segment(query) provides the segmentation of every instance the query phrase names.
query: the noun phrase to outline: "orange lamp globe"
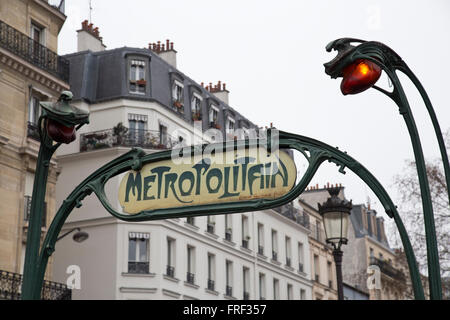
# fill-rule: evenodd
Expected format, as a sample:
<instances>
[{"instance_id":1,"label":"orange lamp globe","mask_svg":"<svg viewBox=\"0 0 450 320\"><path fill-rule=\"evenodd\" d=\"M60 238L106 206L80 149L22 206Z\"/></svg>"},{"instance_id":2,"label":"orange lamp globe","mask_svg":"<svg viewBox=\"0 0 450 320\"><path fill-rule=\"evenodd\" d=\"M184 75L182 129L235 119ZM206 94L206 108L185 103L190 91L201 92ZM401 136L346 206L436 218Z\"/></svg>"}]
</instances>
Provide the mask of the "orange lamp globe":
<instances>
[{"instance_id":1,"label":"orange lamp globe","mask_svg":"<svg viewBox=\"0 0 450 320\"><path fill-rule=\"evenodd\" d=\"M341 91L344 95L351 94L356 94L364 91L370 88L377 82L381 75L381 68L376 64L371 61L363 59L360 59L347 66L343 70L343 79L341 83Z\"/></svg>"}]
</instances>

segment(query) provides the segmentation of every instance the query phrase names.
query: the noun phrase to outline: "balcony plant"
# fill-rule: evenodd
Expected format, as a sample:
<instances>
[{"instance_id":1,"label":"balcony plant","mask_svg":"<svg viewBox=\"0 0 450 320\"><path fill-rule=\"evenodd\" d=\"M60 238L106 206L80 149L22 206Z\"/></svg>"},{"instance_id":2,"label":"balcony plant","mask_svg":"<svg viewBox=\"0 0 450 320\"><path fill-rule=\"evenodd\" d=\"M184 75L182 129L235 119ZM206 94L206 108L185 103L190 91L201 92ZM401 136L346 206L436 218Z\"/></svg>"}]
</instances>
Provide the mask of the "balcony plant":
<instances>
[{"instance_id":1,"label":"balcony plant","mask_svg":"<svg viewBox=\"0 0 450 320\"><path fill-rule=\"evenodd\" d=\"M175 100L173 104L176 108L182 108L183 107L182 103L178 100Z\"/></svg>"},{"instance_id":2,"label":"balcony plant","mask_svg":"<svg viewBox=\"0 0 450 320\"><path fill-rule=\"evenodd\" d=\"M127 135L128 129L121 123L123 122L119 122L114 128L113 126L113 135L115 138L115 140L117 145L122 145L125 139L124 140L126 133Z\"/></svg>"},{"instance_id":3,"label":"balcony plant","mask_svg":"<svg viewBox=\"0 0 450 320\"><path fill-rule=\"evenodd\" d=\"M140 86L145 86L146 84L146 80L142 79L138 80L137 79L136 84Z\"/></svg>"}]
</instances>

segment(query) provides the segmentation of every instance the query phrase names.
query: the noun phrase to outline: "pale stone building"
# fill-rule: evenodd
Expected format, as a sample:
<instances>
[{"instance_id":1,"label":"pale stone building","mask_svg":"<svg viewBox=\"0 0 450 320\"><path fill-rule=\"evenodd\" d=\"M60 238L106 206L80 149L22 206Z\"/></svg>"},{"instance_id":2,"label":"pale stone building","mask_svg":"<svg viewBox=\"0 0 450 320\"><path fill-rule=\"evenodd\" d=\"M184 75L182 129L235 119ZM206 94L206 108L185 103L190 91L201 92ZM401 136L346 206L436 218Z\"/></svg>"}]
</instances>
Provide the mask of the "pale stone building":
<instances>
[{"instance_id":1,"label":"pale stone building","mask_svg":"<svg viewBox=\"0 0 450 320\"><path fill-rule=\"evenodd\" d=\"M82 243L76 243L68 236L56 244L54 276L61 282L68 278L67 268L73 264L80 267L80 289L73 289L73 298L81 299L311 299L309 247L307 222L297 209L290 206L258 212L133 223L121 221L108 214L95 196L91 195L83 201L83 206L72 213L61 232L78 227L89 234L89 239ZM148 153L170 148L176 143L183 143L196 134L193 130L194 121L202 122L202 128L217 128L227 137L236 127L247 131L258 127L228 105L228 91L223 83L203 87L176 69L176 53L171 42L152 44L148 50L128 47L105 50L92 28L84 23L78 34L78 52L66 56L71 65L71 88L74 94L73 104L90 111L90 123L80 130L77 142L60 148L58 152L58 161L62 168L56 193L59 205L82 179L105 163L137 146L141 147ZM106 191L112 203L118 206L117 195L119 177L109 181ZM119 130L118 122L127 128Z\"/></svg>"},{"instance_id":2,"label":"pale stone building","mask_svg":"<svg viewBox=\"0 0 450 320\"><path fill-rule=\"evenodd\" d=\"M39 148L36 126L40 113L39 101L56 101L61 91L69 89L69 66L66 60L57 55L58 35L65 21L66 17L61 7L56 7L43 0L0 0L0 106L1 110L0 115L0 271L22 274L25 251L28 220L36 162ZM44 236L49 222L55 213L55 188L58 172L57 161L53 158L50 165L46 199L46 210L43 221L42 236ZM51 274L51 264L47 275Z\"/></svg>"}]
</instances>

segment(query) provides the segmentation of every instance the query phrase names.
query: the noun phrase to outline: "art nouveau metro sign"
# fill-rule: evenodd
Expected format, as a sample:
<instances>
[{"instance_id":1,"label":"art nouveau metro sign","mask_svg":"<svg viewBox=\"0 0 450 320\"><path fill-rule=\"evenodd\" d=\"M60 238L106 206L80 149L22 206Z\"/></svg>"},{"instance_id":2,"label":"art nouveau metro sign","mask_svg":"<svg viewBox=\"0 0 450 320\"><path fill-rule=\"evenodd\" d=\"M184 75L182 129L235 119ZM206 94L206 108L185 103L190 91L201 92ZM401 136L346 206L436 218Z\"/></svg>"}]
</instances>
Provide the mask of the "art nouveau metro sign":
<instances>
[{"instance_id":1,"label":"art nouveau metro sign","mask_svg":"<svg viewBox=\"0 0 450 320\"><path fill-rule=\"evenodd\" d=\"M250 148L223 150L209 154L193 155L180 163L171 159L149 163L145 165L138 171L130 171L122 178L118 194L118 198L124 213L135 214L146 210L150 210L232 202L246 201L256 199L276 199L286 194L294 187L296 180L296 167L294 161L287 153L282 151L272 152L261 146L255 146Z\"/></svg>"}]
</instances>

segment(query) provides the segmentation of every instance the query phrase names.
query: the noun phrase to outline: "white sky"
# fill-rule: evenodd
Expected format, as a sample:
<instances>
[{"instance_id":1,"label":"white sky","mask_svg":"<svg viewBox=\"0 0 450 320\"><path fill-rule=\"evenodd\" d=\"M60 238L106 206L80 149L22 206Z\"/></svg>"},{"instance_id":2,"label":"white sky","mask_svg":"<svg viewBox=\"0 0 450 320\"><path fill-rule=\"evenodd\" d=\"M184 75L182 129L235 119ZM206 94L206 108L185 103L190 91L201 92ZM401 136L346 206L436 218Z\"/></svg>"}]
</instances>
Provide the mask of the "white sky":
<instances>
[{"instance_id":1,"label":"white sky","mask_svg":"<svg viewBox=\"0 0 450 320\"><path fill-rule=\"evenodd\" d=\"M450 66L449 60L450 42L450 2L445 0L427 1L320 1L192 0L188 1L174 0L92 0L92 22L98 27L107 49L125 46L144 48L151 42L171 40L178 52L177 61L179 69L197 82L225 82L230 92L230 105L259 126L266 126L272 122L278 129L315 138L347 152L373 173L396 202L397 194L392 185L394 175L402 171L405 159L413 159L413 153L406 127L396 105L388 98L372 89L355 96L344 96L339 92L340 80L332 80L324 72L323 63L332 59L336 53L326 53L325 45L336 38L347 37L381 41L395 50L406 62L424 85L431 99L443 132L450 128L450 110L448 101ZM314 177L311 184L342 183L346 188L346 196L355 203L366 202L368 195L379 214L384 212L375 196L357 176L348 171L346 175L339 174L335 165L327 164ZM82 20L89 18L89 0L66 0L66 21L59 35L59 54L76 52L76 30L80 29ZM439 150L427 112L418 95L403 76L406 91L415 116L426 158L439 157Z\"/></svg>"}]
</instances>

